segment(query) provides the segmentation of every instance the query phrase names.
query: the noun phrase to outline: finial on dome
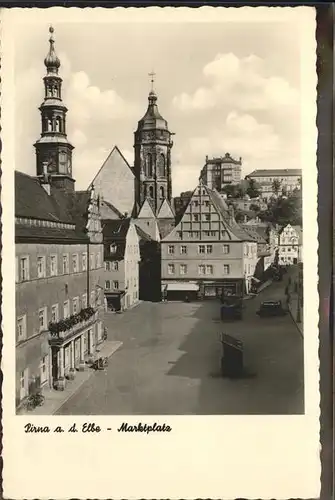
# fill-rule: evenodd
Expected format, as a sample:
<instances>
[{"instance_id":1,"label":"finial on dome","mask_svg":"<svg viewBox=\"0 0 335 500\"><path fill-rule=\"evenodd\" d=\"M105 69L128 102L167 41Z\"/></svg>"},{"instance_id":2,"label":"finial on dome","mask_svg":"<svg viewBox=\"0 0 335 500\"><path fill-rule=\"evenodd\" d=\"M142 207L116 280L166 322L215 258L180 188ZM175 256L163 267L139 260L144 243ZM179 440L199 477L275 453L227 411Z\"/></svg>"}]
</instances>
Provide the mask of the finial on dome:
<instances>
[{"instance_id":1,"label":"finial on dome","mask_svg":"<svg viewBox=\"0 0 335 500\"><path fill-rule=\"evenodd\" d=\"M44 61L48 73L58 73L58 70L60 66L60 61L55 52L54 45L54 38L53 36L54 30L53 26L50 26L49 29L50 36L49 40L50 48L49 46L49 51Z\"/></svg>"},{"instance_id":2,"label":"finial on dome","mask_svg":"<svg viewBox=\"0 0 335 500\"><path fill-rule=\"evenodd\" d=\"M147 75L150 76L151 87L151 91L149 93L149 102L150 104L154 104L157 100L157 96L154 90L154 84L155 80L154 79L156 75L154 71L153 71Z\"/></svg>"}]
</instances>

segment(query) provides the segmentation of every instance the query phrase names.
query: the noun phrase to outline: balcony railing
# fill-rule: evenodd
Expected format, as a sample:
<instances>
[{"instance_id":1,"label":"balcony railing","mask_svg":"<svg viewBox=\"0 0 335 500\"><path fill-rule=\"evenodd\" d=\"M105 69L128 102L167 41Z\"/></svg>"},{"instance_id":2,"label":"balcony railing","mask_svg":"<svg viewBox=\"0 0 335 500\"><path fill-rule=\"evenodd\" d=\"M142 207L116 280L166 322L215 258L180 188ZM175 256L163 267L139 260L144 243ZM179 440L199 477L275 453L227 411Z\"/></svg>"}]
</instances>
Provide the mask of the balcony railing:
<instances>
[{"instance_id":1,"label":"balcony railing","mask_svg":"<svg viewBox=\"0 0 335 500\"><path fill-rule=\"evenodd\" d=\"M49 323L48 330L52 339L64 339L71 336L78 331L91 324L97 319L97 312L93 307L89 307L81 310L80 312L65 319L63 319L57 322L53 322Z\"/></svg>"}]
</instances>

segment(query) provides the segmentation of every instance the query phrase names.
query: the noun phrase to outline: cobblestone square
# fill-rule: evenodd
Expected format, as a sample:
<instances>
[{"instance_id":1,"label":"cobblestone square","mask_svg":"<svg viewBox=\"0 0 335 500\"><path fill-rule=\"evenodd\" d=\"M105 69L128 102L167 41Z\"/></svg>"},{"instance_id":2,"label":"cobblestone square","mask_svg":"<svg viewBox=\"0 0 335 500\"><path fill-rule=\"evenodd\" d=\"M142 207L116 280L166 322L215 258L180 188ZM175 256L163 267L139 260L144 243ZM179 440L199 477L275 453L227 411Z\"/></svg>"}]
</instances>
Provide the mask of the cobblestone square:
<instances>
[{"instance_id":1,"label":"cobblestone square","mask_svg":"<svg viewBox=\"0 0 335 500\"><path fill-rule=\"evenodd\" d=\"M156 414L300 414L304 412L303 355L303 339L289 314L281 318L258 319L256 312L260 302L267 299L284 299L284 282L274 284L262 291L258 297L245 301L243 320L232 323L222 323L219 318L220 303L216 301L185 303L180 302L154 303L145 302L123 314L109 314L107 318L108 335L110 340L123 342L122 347L113 355L105 372L97 372L83 385L81 389L60 408L58 414L90 415L95 414L122 414L127 415ZM246 367L255 373L255 377L236 380L225 379L219 376L221 348L218 336L220 332L228 333L243 341Z\"/></svg>"}]
</instances>

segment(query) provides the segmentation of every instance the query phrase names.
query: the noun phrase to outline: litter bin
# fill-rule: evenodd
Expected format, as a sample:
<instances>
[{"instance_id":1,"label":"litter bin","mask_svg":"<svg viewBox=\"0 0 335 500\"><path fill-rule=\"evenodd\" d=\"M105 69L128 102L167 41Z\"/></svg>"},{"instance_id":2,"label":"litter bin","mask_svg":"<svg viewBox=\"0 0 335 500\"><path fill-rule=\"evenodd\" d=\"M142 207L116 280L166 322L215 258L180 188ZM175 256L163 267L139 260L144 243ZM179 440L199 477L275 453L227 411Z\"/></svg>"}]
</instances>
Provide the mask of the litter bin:
<instances>
[{"instance_id":1,"label":"litter bin","mask_svg":"<svg viewBox=\"0 0 335 500\"><path fill-rule=\"evenodd\" d=\"M220 340L222 344L221 371L222 376L235 377L241 376L244 372L243 359L243 344L242 342L227 334L220 334Z\"/></svg>"}]
</instances>

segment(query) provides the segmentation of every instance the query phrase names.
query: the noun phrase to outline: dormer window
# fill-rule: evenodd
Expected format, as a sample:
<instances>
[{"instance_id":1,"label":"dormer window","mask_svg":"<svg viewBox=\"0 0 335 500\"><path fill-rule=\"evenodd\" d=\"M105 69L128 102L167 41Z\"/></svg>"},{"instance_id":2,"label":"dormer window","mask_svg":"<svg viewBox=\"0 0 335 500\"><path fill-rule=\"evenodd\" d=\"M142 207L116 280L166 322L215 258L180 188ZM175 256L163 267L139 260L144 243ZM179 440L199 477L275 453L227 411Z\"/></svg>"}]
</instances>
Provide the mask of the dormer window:
<instances>
[{"instance_id":1,"label":"dormer window","mask_svg":"<svg viewBox=\"0 0 335 500\"><path fill-rule=\"evenodd\" d=\"M117 247L115 243L114 243L110 245L110 252L111 254L115 254L117 250Z\"/></svg>"}]
</instances>

